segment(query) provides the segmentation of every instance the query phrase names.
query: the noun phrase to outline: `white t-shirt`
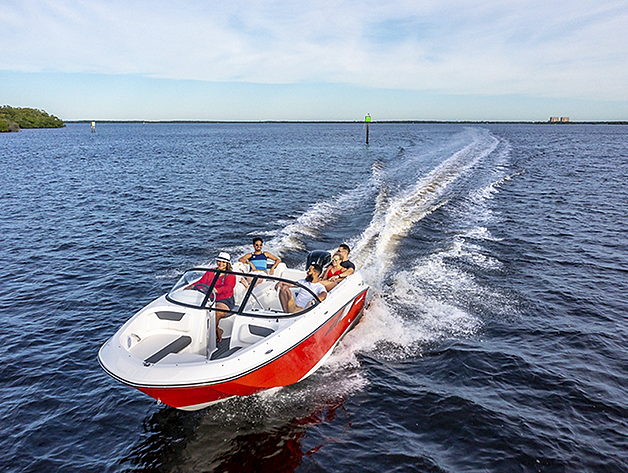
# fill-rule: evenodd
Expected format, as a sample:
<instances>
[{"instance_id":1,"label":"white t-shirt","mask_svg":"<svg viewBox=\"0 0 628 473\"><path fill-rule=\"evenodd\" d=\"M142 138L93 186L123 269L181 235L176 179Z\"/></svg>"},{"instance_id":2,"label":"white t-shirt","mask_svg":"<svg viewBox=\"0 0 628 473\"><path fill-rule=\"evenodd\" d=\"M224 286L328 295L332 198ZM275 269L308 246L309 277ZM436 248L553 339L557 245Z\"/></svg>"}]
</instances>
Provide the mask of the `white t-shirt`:
<instances>
[{"instance_id":1,"label":"white t-shirt","mask_svg":"<svg viewBox=\"0 0 628 473\"><path fill-rule=\"evenodd\" d=\"M321 283L317 283L309 282L304 279L300 279L298 282L312 291L317 296L319 296L326 291L325 287ZM294 302L299 307L305 307L313 298L310 292L303 290L299 290Z\"/></svg>"}]
</instances>

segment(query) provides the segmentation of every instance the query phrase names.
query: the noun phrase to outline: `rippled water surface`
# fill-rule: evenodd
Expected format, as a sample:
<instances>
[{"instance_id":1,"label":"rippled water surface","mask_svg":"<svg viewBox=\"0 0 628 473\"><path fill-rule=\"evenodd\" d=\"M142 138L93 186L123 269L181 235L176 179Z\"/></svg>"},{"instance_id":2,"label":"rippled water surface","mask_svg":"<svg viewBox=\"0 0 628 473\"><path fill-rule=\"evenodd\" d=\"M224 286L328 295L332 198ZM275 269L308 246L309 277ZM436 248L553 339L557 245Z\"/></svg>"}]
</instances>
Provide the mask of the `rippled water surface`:
<instances>
[{"instance_id":1,"label":"rippled water surface","mask_svg":"<svg viewBox=\"0 0 628 473\"><path fill-rule=\"evenodd\" d=\"M9 472L194 471L244 471L591 472L628 470L628 192L628 129L622 126L373 124L368 147L360 124L99 124L94 134L86 124L71 124L60 130L28 130L0 136L1 253L0 313L4 329L0 353L1 470ZM322 369L302 383L247 398L232 399L192 414L168 408L108 377L97 364L97 349L136 311L169 289L187 267L210 263L218 250L243 255L256 235L266 238L266 248L293 265L303 265L307 251L347 244L376 296L359 325L348 334Z\"/></svg>"}]
</instances>

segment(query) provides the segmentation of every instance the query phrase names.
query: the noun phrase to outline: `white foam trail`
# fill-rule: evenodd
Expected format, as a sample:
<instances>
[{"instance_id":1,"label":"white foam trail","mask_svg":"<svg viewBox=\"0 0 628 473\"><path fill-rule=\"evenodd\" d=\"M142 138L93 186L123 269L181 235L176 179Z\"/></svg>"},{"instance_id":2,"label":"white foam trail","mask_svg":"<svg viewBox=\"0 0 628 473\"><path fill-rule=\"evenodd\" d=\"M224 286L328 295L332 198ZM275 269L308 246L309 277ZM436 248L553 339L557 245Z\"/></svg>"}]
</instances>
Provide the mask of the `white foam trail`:
<instances>
[{"instance_id":1,"label":"white foam trail","mask_svg":"<svg viewBox=\"0 0 628 473\"><path fill-rule=\"evenodd\" d=\"M267 244L268 250L280 255L289 250L304 250L306 246L306 241L316 238L323 228L338 220L342 214L358 207L374 192L374 181L370 180L351 190L344 191L336 197L317 202L306 212L298 217L293 221L274 233L274 237Z\"/></svg>"},{"instance_id":2,"label":"white foam trail","mask_svg":"<svg viewBox=\"0 0 628 473\"><path fill-rule=\"evenodd\" d=\"M359 370L359 366L356 362L353 367L348 364L339 365L329 362L312 376L296 385L269 389L260 392L248 399L233 398L217 405L223 420L237 419L243 416L265 419L271 416L276 419L279 412L291 418L304 408L309 411L312 406L327 407L337 401L341 401L347 397L363 389L369 383L363 371ZM240 404L250 403L247 409L234 408L233 404Z\"/></svg>"},{"instance_id":3,"label":"white foam trail","mask_svg":"<svg viewBox=\"0 0 628 473\"><path fill-rule=\"evenodd\" d=\"M408 356L420 356L423 348L432 342L448 338L473 336L481 327L483 322L471 313L470 307L490 307L490 312L510 316L516 312L511 301L501 292L479 285L472 273L458 269L452 262L462 260L477 266L484 271L502 270L502 262L484 253L480 241L498 241L490 233L488 228L477 223L490 221L495 218L488 205L503 183L515 176L501 176L502 168L497 168L498 176L486 186L470 193L457 216L460 220L462 229L458 235L454 235L450 245L432 254L408 262L410 267L396 272L392 283L378 289L380 297L366 312L363 320L355 331L346 336L353 352L365 352L386 358L399 359ZM372 265L371 271L377 270L377 266Z\"/></svg>"},{"instance_id":4,"label":"white foam trail","mask_svg":"<svg viewBox=\"0 0 628 473\"><path fill-rule=\"evenodd\" d=\"M504 176L505 169L502 165L498 165L492 172L492 178L488 185L482 187L470 192L466 199L462 200L458 206L451 209L451 213L452 217L457 218L461 221L460 225L477 227L467 231L467 236L471 238L484 239L490 240L493 239L485 226L494 221L496 217L490 207L490 202L497 193L502 184L511 178L511 176ZM510 147L507 142L496 158L497 162L505 161L509 155Z\"/></svg>"},{"instance_id":5,"label":"white foam trail","mask_svg":"<svg viewBox=\"0 0 628 473\"><path fill-rule=\"evenodd\" d=\"M380 186L381 191L377 197L375 215L366 230L352 242L354 259L359 266L376 296L357 328L348 334L329 361L329 365L355 364L357 353L368 353L384 359L400 359L419 356L430 343L453 337L468 337L477 332L482 325L480 320L458 304L468 291L475 294L483 293L469 274L453 269L445 263L446 258L467 256L483 266L498 266L499 262L482 254L467 243L465 238L456 239L452 248L411 264L410 270L396 272L392 284L386 278L397 256L397 248L402 238L424 217L447 203L447 192L456 181L497 148L499 141L484 130L470 130L472 141L410 187L394 196L386 186ZM475 225L466 238L492 239L487 228ZM479 196L488 199L496 191L492 188L480 190Z\"/></svg>"},{"instance_id":6,"label":"white foam trail","mask_svg":"<svg viewBox=\"0 0 628 473\"><path fill-rule=\"evenodd\" d=\"M371 180L350 191L345 191L335 199L320 201L277 231L267 233L266 249L278 255L296 249L305 249L306 242L313 239L338 216L346 215L375 199L375 210L370 223L362 233L347 241L352 248L352 259L359 267L376 296L357 328L349 333L326 363L325 369L339 372L359 366L356 353L370 353L382 358L396 359L419 356L429 343L453 337L467 337L477 332L482 323L460 304L469 293L482 296L482 290L468 273L456 270L446 263L448 258L466 258L484 268L499 268L498 261L482 254L472 241L493 239L485 223L492 218L487 202L493 197L502 181L497 181L466 196L471 206L460 210L460 219L467 218L481 207L486 209L481 220L454 238L451 247L420 260L408 262L411 268L396 273L391 281L389 275L397 257L397 249L401 241L421 219L447 203L453 185L496 149L500 142L485 129L468 129L455 140L466 139L467 143L434 169L414 183L399 190L394 188L395 174L412 172L412 163L407 159L396 168L387 168L380 162L373 163ZM360 389L366 382L358 373L346 387L336 386L341 390ZM275 402L288 394L280 390L266 394ZM250 250L249 244L231 249L232 253L243 253ZM419 164L422 156L412 158Z\"/></svg>"},{"instance_id":7,"label":"white foam trail","mask_svg":"<svg viewBox=\"0 0 628 473\"><path fill-rule=\"evenodd\" d=\"M358 364L358 353L366 353L379 359L396 360L420 357L426 348L433 343L453 338L467 338L476 334L482 325L481 321L459 305L462 296L468 291L477 294L481 292L473 280L464 273L452 270L442 263L443 254L420 262L411 269L397 274L389 292L375 297L357 327L347 335L328 361L327 365L337 369ZM443 293L449 293L450 297L443 297ZM434 288L438 294L431 292Z\"/></svg>"},{"instance_id":8,"label":"white foam trail","mask_svg":"<svg viewBox=\"0 0 628 473\"><path fill-rule=\"evenodd\" d=\"M471 169L475 164L488 155L497 147L498 140L483 130L471 129L472 141L408 189L393 197L389 197L383 192L378 196L375 215L355 245L354 259L369 274L373 276L368 282L373 285L382 280L396 257L396 249L401 239L424 217L446 203L444 196L453 183Z\"/></svg>"}]
</instances>

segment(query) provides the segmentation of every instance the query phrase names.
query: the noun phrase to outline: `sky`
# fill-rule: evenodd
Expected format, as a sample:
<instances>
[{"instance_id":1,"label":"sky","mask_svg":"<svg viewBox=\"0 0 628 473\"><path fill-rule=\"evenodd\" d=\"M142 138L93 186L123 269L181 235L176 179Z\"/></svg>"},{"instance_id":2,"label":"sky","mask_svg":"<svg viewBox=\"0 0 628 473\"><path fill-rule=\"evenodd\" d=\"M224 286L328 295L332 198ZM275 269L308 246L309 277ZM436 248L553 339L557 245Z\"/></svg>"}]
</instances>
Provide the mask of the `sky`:
<instances>
[{"instance_id":1,"label":"sky","mask_svg":"<svg viewBox=\"0 0 628 473\"><path fill-rule=\"evenodd\" d=\"M545 121L551 116L569 116L572 121L628 120L628 2L624 0L519 0L312 1L102 0L1 0L0 15L0 105L37 108L67 120L363 120L367 112L376 120L506 120Z\"/></svg>"}]
</instances>

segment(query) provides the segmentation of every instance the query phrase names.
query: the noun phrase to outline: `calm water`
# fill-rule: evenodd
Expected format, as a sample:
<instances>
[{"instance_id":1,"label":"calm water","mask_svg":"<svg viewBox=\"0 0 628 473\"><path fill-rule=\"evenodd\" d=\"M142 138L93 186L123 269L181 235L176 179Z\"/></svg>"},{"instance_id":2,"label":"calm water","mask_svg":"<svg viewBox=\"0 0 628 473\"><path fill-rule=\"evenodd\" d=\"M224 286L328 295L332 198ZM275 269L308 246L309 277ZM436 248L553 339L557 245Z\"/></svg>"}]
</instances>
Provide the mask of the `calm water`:
<instances>
[{"instance_id":1,"label":"calm water","mask_svg":"<svg viewBox=\"0 0 628 473\"><path fill-rule=\"evenodd\" d=\"M3 328L0 349L0 470L8 472L196 471L403 472L599 472L628 470L628 131L626 126L597 126L372 124L368 148L361 124L102 124L92 134L88 124L71 124L63 130L30 130L0 135L1 264L0 307ZM331 249L346 241L376 295L360 324L343 341L323 369L302 383L253 397L234 399L195 413L177 412L106 376L97 363L97 349L137 310L167 290L187 267L211 262L220 249L238 256L249 251L253 235L264 236L268 250L299 266L312 249Z\"/></svg>"}]
</instances>

